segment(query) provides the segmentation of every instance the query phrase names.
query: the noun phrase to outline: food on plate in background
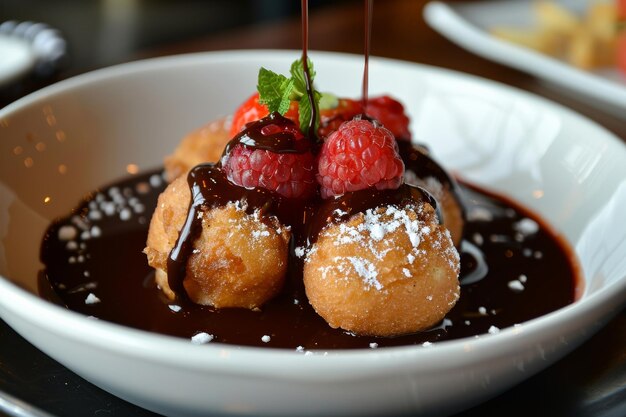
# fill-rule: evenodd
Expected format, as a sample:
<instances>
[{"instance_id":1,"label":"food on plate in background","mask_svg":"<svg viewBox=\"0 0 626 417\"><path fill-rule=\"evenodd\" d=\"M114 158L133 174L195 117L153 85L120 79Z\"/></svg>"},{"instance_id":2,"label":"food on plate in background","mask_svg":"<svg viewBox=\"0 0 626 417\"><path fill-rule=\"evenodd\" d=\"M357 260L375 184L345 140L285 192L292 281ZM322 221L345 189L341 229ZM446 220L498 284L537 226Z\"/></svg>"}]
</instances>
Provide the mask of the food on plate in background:
<instances>
[{"instance_id":1,"label":"food on plate in background","mask_svg":"<svg viewBox=\"0 0 626 417\"><path fill-rule=\"evenodd\" d=\"M521 45L563 60L579 68L587 70L613 66L620 60L619 55L623 54L620 39L625 31L624 26L626 1L620 0L613 2L590 2L587 8L582 15L577 14L556 2L546 1L537 1L532 4L535 21L533 27L519 27L499 26L491 28L491 32L498 38Z\"/></svg>"}]
</instances>

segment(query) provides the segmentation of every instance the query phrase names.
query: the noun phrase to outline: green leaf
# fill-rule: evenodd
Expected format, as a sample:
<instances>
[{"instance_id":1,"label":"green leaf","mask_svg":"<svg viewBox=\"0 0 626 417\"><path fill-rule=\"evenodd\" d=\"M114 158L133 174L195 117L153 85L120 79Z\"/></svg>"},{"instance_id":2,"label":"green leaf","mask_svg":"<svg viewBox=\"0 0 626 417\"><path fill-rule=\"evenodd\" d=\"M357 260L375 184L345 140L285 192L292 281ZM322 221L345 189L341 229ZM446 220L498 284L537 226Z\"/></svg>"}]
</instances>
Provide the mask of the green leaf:
<instances>
[{"instance_id":1,"label":"green leaf","mask_svg":"<svg viewBox=\"0 0 626 417\"><path fill-rule=\"evenodd\" d=\"M284 76L262 67L259 71L257 89L259 93L259 102L266 105L271 113L275 111L283 115L289 110L291 101L295 101L299 102L299 120L301 130L306 133L310 123L313 112L306 91L306 79L302 59L293 62L290 68L290 79ZM317 117L315 121L315 130L319 124L319 102L321 97L320 93L314 90L313 94ZM307 60L312 84L315 74L312 62Z\"/></svg>"},{"instance_id":2,"label":"green leaf","mask_svg":"<svg viewBox=\"0 0 626 417\"><path fill-rule=\"evenodd\" d=\"M336 108L339 104L339 102L338 97L331 93L323 92L321 95L319 102L319 108L322 109L327 110Z\"/></svg>"},{"instance_id":3,"label":"green leaf","mask_svg":"<svg viewBox=\"0 0 626 417\"><path fill-rule=\"evenodd\" d=\"M311 118L313 113L311 108L310 101L306 95L299 103L299 120L300 128L305 134L310 124ZM314 131L318 130L320 118L319 117L319 107L316 113L317 115L314 126ZM317 108L321 96L319 92L314 91L314 100Z\"/></svg>"},{"instance_id":4,"label":"green leaf","mask_svg":"<svg viewBox=\"0 0 626 417\"><path fill-rule=\"evenodd\" d=\"M300 128L305 134L309 126L313 113L308 95L306 93L306 80L302 58L291 64L290 73L294 82L294 91L300 94L299 103L299 118ZM317 91L313 90L314 105L317 111L316 112L317 117L315 121L315 129L316 131L319 124L319 101L321 96ZM316 73L315 72L312 62L307 60L311 83L312 85Z\"/></svg>"},{"instance_id":5,"label":"green leaf","mask_svg":"<svg viewBox=\"0 0 626 417\"><path fill-rule=\"evenodd\" d=\"M292 92L294 88L294 79L287 79L283 85L281 85L282 90L282 94L280 103L278 107L275 111L276 111L283 115L287 112L290 106L291 102L291 98Z\"/></svg>"},{"instance_id":6,"label":"green leaf","mask_svg":"<svg viewBox=\"0 0 626 417\"><path fill-rule=\"evenodd\" d=\"M306 96L306 81L303 63L301 58L292 63L290 70L290 73L295 82L295 88L302 96ZM309 59L307 61L312 84L315 77L315 73L314 69L313 64Z\"/></svg>"},{"instance_id":7,"label":"green leaf","mask_svg":"<svg viewBox=\"0 0 626 417\"><path fill-rule=\"evenodd\" d=\"M284 107L285 90L293 88L293 82L284 76L262 67L259 71L257 89L259 93L259 102L268 106L270 112L277 111L281 112L279 109ZM287 110L289 106L287 103ZM285 110L282 114L287 111Z\"/></svg>"}]
</instances>

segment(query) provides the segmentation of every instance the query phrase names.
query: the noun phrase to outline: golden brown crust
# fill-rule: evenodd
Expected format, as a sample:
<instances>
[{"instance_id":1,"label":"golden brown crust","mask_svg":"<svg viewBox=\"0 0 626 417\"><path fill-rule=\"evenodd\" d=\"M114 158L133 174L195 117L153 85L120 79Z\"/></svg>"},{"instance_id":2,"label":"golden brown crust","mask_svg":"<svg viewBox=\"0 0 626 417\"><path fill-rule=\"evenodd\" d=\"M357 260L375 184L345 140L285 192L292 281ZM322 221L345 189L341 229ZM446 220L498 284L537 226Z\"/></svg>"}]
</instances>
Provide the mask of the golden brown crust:
<instances>
[{"instance_id":1,"label":"golden brown crust","mask_svg":"<svg viewBox=\"0 0 626 417\"><path fill-rule=\"evenodd\" d=\"M392 336L424 330L439 322L457 301L459 294L458 274L460 269L459 257L446 229L439 225L432 207L426 203L412 209L395 210L381 208L356 215L344 224L331 225L324 230L307 256L304 269L304 281L307 295L312 306L333 328L338 327L361 335Z\"/></svg>"},{"instance_id":2,"label":"golden brown crust","mask_svg":"<svg viewBox=\"0 0 626 417\"><path fill-rule=\"evenodd\" d=\"M225 117L211 122L189 133L183 138L178 146L170 156L166 157L164 163L168 181L172 181L198 164L209 162L217 162L220 158L224 148L230 139L229 133L230 123L229 118Z\"/></svg>"},{"instance_id":3,"label":"golden brown crust","mask_svg":"<svg viewBox=\"0 0 626 417\"><path fill-rule=\"evenodd\" d=\"M428 191L436 200L443 218L443 223L448 230L456 247L460 248L461 241L463 237L464 219L461 203L455 194L448 185L443 185L435 177L430 177L423 179L411 176L408 182L413 185L421 187Z\"/></svg>"},{"instance_id":4,"label":"golden brown crust","mask_svg":"<svg viewBox=\"0 0 626 417\"><path fill-rule=\"evenodd\" d=\"M249 214L237 204L230 203L226 206L210 209L203 214L201 235L194 244L194 250L187 263L187 273L183 283L188 296L195 303L217 307L236 307L255 308L260 306L278 292L282 286L286 272L290 231L284 227L273 217L264 217L257 212ZM175 244L186 217L191 194L183 175L170 185L159 198L158 205L151 221L145 252L150 266L157 270L157 282L167 296L173 299L174 293L170 290L167 280L167 256Z\"/></svg>"}]
</instances>

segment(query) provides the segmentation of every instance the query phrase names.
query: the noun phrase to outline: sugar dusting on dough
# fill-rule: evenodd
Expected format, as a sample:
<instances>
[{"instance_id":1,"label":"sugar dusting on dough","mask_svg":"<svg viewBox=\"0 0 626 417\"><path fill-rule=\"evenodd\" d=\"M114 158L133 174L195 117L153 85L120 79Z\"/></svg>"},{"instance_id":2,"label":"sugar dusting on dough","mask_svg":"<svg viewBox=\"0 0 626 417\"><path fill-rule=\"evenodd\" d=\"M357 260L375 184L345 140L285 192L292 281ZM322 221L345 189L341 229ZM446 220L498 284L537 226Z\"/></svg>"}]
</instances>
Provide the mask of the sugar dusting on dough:
<instances>
[{"instance_id":1,"label":"sugar dusting on dough","mask_svg":"<svg viewBox=\"0 0 626 417\"><path fill-rule=\"evenodd\" d=\"M420 246L427 236L436 250L443 251L453 270L458 265L459 255L455 248L444 243L444 239L450 239L449 232L445 229L441 232L430 224L420 219L429 218L424 211L424 204L400 208L393 206L370 209L361 214L363 220L355 224L344 222L322 231L322 235L332 235L332 244L338 247L354 243L363 249L364 256L334 256L332 264L317 268L323 279L330 273L343 275L347 277L354 273L361 278L367 290L371 288L382 290L385 286L378 280L379 272L376 264L384 264L385 256L397 247L389 235L403 232L409 240L411 249L406 258L407 266L401 269L403 278L412 278L411 267L415 261L419 262L424 261L428 255L425 248ZM315 246L307 251L300 247L296 248L296 256L305 256L305 263L316 250ZM371 263L372 256L381 262Z\"/></svg>"}]
</instances>

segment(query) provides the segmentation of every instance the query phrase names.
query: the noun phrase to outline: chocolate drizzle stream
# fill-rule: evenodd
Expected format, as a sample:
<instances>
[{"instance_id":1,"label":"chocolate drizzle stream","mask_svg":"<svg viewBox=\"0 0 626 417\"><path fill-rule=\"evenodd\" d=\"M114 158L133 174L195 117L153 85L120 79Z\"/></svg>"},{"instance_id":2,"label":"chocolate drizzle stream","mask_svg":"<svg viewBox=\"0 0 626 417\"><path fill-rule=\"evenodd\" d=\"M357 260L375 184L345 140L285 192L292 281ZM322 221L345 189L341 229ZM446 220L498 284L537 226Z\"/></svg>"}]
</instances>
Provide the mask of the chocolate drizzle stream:
<instances>
[{"instance_id":1,"label":"chocolate drizzle stream","mask_svg":"<svg viewBox=\"0 0 626 417\"><path fill-rule=\"evenodd\" d=\"M373 0L364 0L365 7L364 14L364 66L362 86L362 105L365 110L367 108L369 95L368 94L368 90L369 78L368 74L369 70L369 61L371 37L372 18L373 6Z\"/></svg>"},{"instance_id":2,"label":"chocolate drizzle stream","mask_svg":"<svg viewBox=\"0 0 626 417\"><path fill-rule=\"evenodd\" d=\"M307 96L311 110L311 119L306 132L309 138L315 143L318 141L315 127L318 116L317 107L315 103L314 93L308 61L308 0L301 0L302 16L302 60L305 77L306 89Z\"/></svg>"}]
</instances>

